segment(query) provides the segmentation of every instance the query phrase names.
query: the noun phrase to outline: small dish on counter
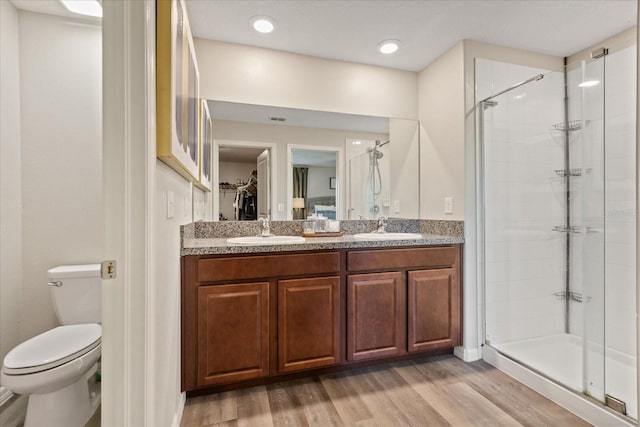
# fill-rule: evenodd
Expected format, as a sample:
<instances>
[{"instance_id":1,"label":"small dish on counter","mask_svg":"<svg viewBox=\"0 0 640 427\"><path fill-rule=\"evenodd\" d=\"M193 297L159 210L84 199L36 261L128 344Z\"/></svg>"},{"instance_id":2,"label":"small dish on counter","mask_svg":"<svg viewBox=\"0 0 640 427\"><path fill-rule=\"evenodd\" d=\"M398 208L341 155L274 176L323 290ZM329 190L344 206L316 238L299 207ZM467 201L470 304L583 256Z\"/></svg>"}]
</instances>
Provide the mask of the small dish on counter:
<instances>
[{"instance_id":1,"label":"small dish on counter","mask_svg":"<svg viewBox=\"0 0 640 427\"><path fill-rule=\"evenodd\" d=\"M345 234L342 232L314 232L308 233L304 232L303 237L307 238L324 237L341 237Z\"/></svg>"}]
</instances>

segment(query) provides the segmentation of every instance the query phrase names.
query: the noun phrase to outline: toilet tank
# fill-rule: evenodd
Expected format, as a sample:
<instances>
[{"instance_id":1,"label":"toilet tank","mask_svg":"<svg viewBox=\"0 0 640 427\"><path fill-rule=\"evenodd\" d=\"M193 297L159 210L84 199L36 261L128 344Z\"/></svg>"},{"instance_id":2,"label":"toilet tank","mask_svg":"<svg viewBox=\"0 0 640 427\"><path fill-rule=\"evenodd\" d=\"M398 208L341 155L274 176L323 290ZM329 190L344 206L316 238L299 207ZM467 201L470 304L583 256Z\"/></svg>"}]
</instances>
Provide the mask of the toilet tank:
<instances>
[{"instance_id":1,"label":"toilet tank","mask_svg":"<svg viewBox=\"0 0 640 427\"><path fill-rule=\"evenodd\" d=\"M101 323L101 287L100 264L88 264L84 265L69 265L56 267L48 270L48 278L53 304L59 323L63 325L90 323Z\"/></svg>"}]
</instances>

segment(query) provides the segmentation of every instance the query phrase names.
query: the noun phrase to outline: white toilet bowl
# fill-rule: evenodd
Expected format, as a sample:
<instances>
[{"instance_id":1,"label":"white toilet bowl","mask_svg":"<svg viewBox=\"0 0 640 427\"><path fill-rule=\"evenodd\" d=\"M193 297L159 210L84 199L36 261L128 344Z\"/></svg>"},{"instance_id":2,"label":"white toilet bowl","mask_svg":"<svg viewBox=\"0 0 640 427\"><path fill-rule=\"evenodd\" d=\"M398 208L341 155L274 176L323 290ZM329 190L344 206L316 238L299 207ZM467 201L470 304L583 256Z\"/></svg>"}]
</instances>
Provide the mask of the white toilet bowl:
<instances>
[{"instance_id":1,"label":"white toilet bowl","mask_svg":"<svg viewBox=\"0 0 640 427\"><path fill-rule=\"evenodd\" d=\"M20 394L29 394L29 399L25 427L36 426L64 427L83 426L93 414L100 402L100 387L96 385L95 376L101 352L101 326L97 324L77 324L58 327L30 339L19 345L9 352L5 358L0 376L0 383L10 390Z\"/></svg>"}]
</instances>

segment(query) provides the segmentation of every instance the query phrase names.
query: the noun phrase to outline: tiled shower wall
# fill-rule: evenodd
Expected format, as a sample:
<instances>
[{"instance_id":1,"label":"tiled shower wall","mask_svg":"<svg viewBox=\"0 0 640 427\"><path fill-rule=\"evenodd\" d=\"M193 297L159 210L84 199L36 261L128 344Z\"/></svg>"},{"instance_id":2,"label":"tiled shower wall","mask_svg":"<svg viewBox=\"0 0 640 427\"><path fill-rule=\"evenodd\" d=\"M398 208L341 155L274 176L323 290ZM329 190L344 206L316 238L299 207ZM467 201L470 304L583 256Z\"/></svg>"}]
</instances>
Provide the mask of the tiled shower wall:
<instances>
[{"instance_id":1,"label":"tiled shower wall","mask_svg":"<svg viewBox=\"0 0 640 427\"><path fill-rule=\"evenodd\" d=\"M557 299L553 293L564 291L566 254L566 235L553 231L553 227L563 225L565 221L564 179L556 175L555 170L564 168L564 137L561 132L555 131L553 125L564 122L563 73L486 60L476 59L476 101L480 100L540 73L546 74L542 80L530 83L493 99L499 104L484 111L485 159L484 165L485 215L485 291L486 337L489 342L496 344L564 332L564 302Z\"/></svg>"}]
</instances>

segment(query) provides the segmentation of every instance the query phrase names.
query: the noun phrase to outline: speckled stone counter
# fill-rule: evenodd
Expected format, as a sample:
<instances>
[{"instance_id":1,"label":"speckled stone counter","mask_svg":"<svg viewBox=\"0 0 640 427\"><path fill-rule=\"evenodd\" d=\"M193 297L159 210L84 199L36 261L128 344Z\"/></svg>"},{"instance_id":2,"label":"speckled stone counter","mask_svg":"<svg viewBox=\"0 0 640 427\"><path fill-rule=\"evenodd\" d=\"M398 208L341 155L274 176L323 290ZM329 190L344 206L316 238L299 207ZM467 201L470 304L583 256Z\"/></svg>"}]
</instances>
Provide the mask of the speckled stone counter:
<instances>
[{"instance_id":1,"label":"speckled stone counter","mask_svg":"<svg viewBox=\"0 0 640 427\"><path fill-rule=\"evenodd\" d=\"M368 220L341 220L341 228L345 234L341 237L307 237L303 243L268 245L243 245L226 243L228 237L256 236L261 228L257 222L199 222L181 226L181 255L209 255L309 251L343 249L396 247L427 246L458 244L464 243L462 221L388 219L387 232L421 233L423 238L412 240L362 240L354 238L353 234L370 232L375 229L376 221ZM302 235L302 221L271 221L271 233L278 235Z\"/></svg>"}]
</instances>

